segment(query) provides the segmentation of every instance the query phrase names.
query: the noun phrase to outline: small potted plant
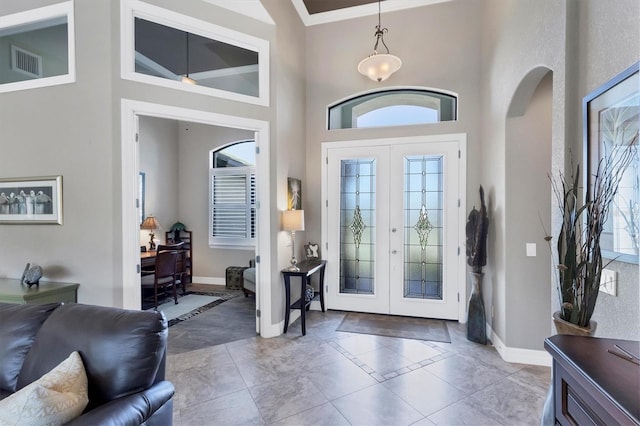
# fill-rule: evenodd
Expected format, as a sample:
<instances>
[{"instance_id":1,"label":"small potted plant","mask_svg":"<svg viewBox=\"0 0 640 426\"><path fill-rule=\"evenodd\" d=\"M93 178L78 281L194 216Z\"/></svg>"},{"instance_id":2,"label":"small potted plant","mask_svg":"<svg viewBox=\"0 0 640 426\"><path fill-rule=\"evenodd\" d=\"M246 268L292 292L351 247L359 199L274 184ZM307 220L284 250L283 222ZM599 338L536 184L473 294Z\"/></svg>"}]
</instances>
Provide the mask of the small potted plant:
<instances>
[{"instance_id":1,"label":"small potted plant","mask_svg":"<svg viewBox=\"0 0 640 426\"><path fill-rule=\"evenodd\" d=\"M468 340L486 345L486 318L483 299L481 290L483 278L482 268L486 265L487 253L486 245L488 228L488 217L484 197L484 191L481 185L479 191L481 206L479 211L474 207L468 216L466 227L466 246L467 264L472 267L472 272L470 272L471 288L471 295L469 301L467 327L467 336Z\"/></svg>"}]
</instances>

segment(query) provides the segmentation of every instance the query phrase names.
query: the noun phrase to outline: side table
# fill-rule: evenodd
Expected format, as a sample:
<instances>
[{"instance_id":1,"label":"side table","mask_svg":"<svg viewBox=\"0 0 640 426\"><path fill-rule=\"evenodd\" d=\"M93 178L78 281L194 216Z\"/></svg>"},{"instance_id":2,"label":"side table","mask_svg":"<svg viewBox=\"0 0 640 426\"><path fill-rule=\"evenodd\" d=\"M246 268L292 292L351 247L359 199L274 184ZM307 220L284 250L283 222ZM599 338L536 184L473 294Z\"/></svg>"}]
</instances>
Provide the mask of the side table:
<instances>
[{"instance_id":1,"label":"side table","mask_svg":"<svg viewBox=\"0 0 640 426\"><path fill-rule=\"evenodd\" d=\"M285 308L284 333L287 333L291 309L301 309L301 317L302 335L306 335L306 328L305 313L312 301L305 301L306 285L311 283L311 278L315 273L319 273L319 293L322 312L325 312L324 301L324 293L323 289L324 283L324 277L326 262L325 260L306 260L297 264L299 271L292 271L285 269L281 271L284 278L285 294ZM290 281L291 277L300 277L300 299L291 303Z\"/></svg>"},{"instance_id":2,"label":"side table","mask_svg":"<svg viewBox=\"0 0 640 426\"><path fill-rule=\"evenodd\" d=\"M77 302L77 289L80 285L76 283L51 282L41 281L39 285L30 286L21 283L19 279L14 279L0 278L0 302L19 304L35 303L39 304L61 302Z\"/></svg>"}]
</instances>

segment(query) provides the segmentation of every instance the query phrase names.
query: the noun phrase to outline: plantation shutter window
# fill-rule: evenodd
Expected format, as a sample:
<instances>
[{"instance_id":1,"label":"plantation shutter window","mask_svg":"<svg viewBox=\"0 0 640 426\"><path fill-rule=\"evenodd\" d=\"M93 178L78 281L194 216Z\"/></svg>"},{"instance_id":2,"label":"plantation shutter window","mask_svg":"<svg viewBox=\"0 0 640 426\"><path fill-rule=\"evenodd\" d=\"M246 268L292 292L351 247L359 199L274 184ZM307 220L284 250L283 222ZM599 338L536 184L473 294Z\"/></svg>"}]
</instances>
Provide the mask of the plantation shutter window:
<instances>
[{"instance_id":1,"label":"plantation shutter window","mask_svg":"<svg viewBox=\"0 0 640 426\"><path fill-rule=\"evenodd\" d=\"M211 178L212 198L212 238L255 238L255 173L238 173L238 170L213 169Z\"/></svg>"}]
</instances>

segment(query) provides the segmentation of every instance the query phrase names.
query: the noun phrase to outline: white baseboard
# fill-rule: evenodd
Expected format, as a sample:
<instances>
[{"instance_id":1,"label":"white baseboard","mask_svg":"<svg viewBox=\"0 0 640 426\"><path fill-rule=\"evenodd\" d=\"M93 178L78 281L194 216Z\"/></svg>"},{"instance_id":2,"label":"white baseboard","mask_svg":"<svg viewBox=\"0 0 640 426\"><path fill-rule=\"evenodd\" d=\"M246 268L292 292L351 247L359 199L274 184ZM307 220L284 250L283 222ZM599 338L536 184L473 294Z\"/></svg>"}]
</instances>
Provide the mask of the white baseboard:
<instances>
[{"instance_id":1,"label":"white baseboard","mask_svg":"<svg viewBox=\"0 0 640 426\"><path fill-rule=\"evenodd\" d=\"M505 362L535 365L551 367L552 363L552 358L550 354L545 351L517 348L513 348L507 347L492 329L489 324L486 324L487 334L497 351Z\"/></svg>"},{"instance_id":2,"label":"white baseboard","mask_svg":"<svg viewBox=\"0 0 640 426\"><path fill-rule=\"evenodd\" d=\"M192 283L202 284L213 285L226 285L225 278L211 277L203 277L193 276L192 279Z\"/></svg>"}]
</instances>

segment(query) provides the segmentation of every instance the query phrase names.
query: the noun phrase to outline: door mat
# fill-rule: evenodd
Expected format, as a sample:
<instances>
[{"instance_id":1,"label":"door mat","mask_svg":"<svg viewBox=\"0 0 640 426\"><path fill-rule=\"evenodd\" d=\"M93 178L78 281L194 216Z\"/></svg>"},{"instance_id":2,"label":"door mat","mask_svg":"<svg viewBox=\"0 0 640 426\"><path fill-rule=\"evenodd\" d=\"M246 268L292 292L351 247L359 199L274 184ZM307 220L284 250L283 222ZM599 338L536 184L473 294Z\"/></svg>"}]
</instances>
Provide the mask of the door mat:
<instances>
[{"instance_id":1,"label":"door mat","mask_svg":"<svg viewBox=\"0 0 640 426\"><path fill-rule=\"evenodd\" d=\"M445 321L441 320L376 314L349 312L335 331L340 331L356 333L377 335L402 338L450 343L451 341Z\"/></svg>"}]
</instances>

